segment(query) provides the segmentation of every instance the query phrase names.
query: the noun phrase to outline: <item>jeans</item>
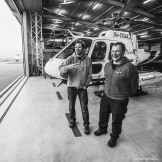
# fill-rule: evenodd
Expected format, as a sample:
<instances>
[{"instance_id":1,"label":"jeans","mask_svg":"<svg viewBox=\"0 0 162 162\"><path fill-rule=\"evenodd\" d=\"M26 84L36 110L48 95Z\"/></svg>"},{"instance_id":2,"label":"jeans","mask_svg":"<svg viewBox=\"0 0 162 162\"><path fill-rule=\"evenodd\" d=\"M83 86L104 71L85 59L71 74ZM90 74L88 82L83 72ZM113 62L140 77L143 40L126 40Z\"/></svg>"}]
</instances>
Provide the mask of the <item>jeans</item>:
<instances>
[{"instance_id":1,"label":"jeans","mask_svg":"<svg viewBox=\"0 0 162 162\"><path fill-rule=\"evenodd\" d=\"M68 92L69 106L70 117L70 121L74 121L75 123L76 119L75 104L77 95L78 95L81 107L83 120L84 121L83 125L87 125L91 124L89 122L89 118L88 103L88 96L87 89L77 89L74 87L68 87L67 92Z\"/></svg>"},{"instance_id":2,"label":"jeans","mask_svg":"<svg viewBox=\"0 0 162 162\"><path fill-rule=\"evenodd\" d=\"M110 113L112 113L112 133L110 135L113 139L117 139L121 133L122 125L122 121L125 117L125 115L127 111L127 107L129 99L118 100L112 99L107 96L104 94L101 100L100 104L99 121L99 128L103 129L107 129L108 125L108 124Z\"/></svg>"}]
</instances>

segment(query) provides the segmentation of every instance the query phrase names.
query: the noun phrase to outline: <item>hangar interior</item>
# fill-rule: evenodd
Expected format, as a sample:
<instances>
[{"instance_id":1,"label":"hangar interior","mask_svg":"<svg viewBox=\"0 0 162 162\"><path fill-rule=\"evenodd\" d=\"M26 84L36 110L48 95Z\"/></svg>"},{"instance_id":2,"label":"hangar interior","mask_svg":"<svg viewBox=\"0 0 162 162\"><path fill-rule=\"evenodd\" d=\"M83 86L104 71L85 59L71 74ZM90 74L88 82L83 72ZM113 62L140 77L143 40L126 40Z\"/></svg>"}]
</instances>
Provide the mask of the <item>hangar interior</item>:
<instances>
[{"instance_id":1,"label":"hangar interior","mask_svg":"<svg viewBox=\"0 0 162 162\"><path fill-rule=\"evenodd\" d=\"M27 76L42 74L43 72L43 65L48 59L52 57L72 39L72 37L67 30L69 30L72 32L79 32L84 33L85 36L98 36L100 32L107 30L116 30L127 31L137 35L138 39L138 43L139 49L143 49L151 51L161 51L162 25L162 5L160 0L98 0L100 1L89 0L83 1L85 0L54 0L56 1L50 0L34 0L36 1L28 0L6 0L7 3L14 15L18 20L22 27L22 32L24 63L25 71L24 71ZM161 62L162 58L160 58L153 63L157 63ZM158 64L155 66L159 66Z\"/></svg>"},{"instance_id":2,"label":"hangar interior","mask_svg":"<svg viewBox=\"0 0 162 162\"><path fill-rule=\"evenodd\" d=\"M162 112L161 108L162 88L162 81L150 85L143 86L143 90L147 91L147 95L130 98L129 109L128 113L123 125L123 130L118 145L113 149L108 148L106 144L108 140L111 129L111 123L108 129L108 134L101 137L96 137L92 134L98 127L98 119L100 98L94 95L94 91L100 89L100 86L95 86L89 87L89 105L91 128L91 134L87 137L83 132L82 118L78 101L76 102L77 128L71 130L68 126L68 100L66 92L66 85L56 86L59 84L59 80L47 77L46 80L43 76L45 63L73 39L69 31L73 33L82 33L86 36L97 37L101 31L111 30L126 31L137 35L139 49L143 49L146 51L160 51L160 57L151 64L148 64L147 68L152 66L161 72L162 54L162 5L161 0L5 0L14 15L21 25L23 54L24 76L21 76L15 84L5 93L1 99L1 107L0 111L1 117L1 126L0 135L1 139L0 146L1 150L0 155L0 161L14 162L39 161L83 162L112 162L151 161L162 161L161 153L162 149L161 144L162 140L161 136L162 132Z\"/></svg>"}]
</instances>

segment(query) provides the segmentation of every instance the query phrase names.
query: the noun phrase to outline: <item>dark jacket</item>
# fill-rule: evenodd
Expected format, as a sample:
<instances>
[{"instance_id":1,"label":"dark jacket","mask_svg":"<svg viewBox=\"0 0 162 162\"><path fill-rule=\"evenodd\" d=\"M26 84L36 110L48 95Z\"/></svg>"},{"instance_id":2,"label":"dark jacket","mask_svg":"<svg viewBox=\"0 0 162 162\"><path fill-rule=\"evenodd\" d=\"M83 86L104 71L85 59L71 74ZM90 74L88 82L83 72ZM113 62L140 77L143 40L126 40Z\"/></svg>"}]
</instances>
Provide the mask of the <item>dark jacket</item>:
<instances>
[{"instance_id":1,"label":"dark jacket","mask_svg":"<svg viewBox=\"0 0 162 162\"><path fill-rule=\"evenodd\" d=\"M125 57L124 57L123 61L113 69L112 65L112 61L108 62L105 66L105 70L104 68L105 74L105 85L104 90L106 95L111 98L119 100L127 98L131 95L137 90L138 86L139 75L136 66L135 66Z\"/></svg>"},{"instance_id":2,"label":"dark jacket","mask_svg":"<svg viewBox=\"0 0 162 162\"><path fill-rule=\"evenodd\" d=\"M88 86L92 78L92 65L91 61L89 57L84 55L81 59L78 59L76 55L75 56L75 52L74 54L68 57L63 64L60 66L59 71L60 69L60 74L63 75L67 74L68 78L67 86L70 87L76 87L78 89L85 87L83 86ZM79 63L81 66L81 68L77 69L71 69L70 70L69 65Z\"/></svg>"}]
</instances>

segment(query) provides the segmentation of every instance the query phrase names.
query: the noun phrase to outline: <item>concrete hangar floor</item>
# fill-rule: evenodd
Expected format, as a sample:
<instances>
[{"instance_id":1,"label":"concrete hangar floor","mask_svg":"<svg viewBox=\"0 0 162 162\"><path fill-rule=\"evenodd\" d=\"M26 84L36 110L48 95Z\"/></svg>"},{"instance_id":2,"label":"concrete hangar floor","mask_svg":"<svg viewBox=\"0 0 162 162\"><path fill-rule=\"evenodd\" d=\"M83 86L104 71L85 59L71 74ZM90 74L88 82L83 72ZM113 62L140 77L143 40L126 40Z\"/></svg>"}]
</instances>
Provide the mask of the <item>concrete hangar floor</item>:
<instances>
[{"instance_id":1,"label":"concrete hangar floor","mask_svg":"<svg viewBox=\"0 0 162 162\"><path fill-rule=\"evenodd\" d=\"M121 162L154 161L162 161L162 106L162 82L157 83L143 88L148 94L144 96L135 97L131 97L128 107L128 112L124 121L122 133L116 147L110 148L106 145L109 138L111 127L109 123L108 134L97 137L92 133L98 128L98 119L100 98L94 95L93 91L100 88L97 86L92 86L88 88L89 96L90 128L91 132L90 135L85 135L83 131L82 117L79 103L77 98L76 106L77 126L78 129L73 130L69 128L67 119L68 113L68 103L66 87L64 84L59 87L55 86L59 84L59 80L55 79L45 78L42 76L24 78L18 86L14 90L1 106L0 111L1 116L0 131L0 162Z\"/></svg>"}]
</instances>

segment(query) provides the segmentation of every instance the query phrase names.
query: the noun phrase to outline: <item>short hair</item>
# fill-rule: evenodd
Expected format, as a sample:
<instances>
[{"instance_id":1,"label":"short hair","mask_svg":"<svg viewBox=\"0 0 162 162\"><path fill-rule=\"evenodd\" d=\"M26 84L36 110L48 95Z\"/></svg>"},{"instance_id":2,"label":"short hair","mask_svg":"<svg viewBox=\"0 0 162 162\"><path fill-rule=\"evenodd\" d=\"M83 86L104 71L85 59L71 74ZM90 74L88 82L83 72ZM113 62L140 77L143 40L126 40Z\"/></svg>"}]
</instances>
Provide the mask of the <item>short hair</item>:
<instances>
[{"instance_id":1,"label":"short hair","mask_svg":"<svg viewBox=\"0 0 162 162\"><path fill-rule=\"evenodd\" d=\"M125 52L126 50L125 44L121 42L117 42L112 45L115 46L120 45L122 49L122 52Z\"/></svg>"},{"instance_id":2,"label":"short hair","mask_svg":"<svg viewBox=\"0 0 162 162\"><path fill-rule=\"evenodd\" d=\"M80 40L79 40L75 42L75 45L79 43L82 45L83 49L85 48L85 42Z\"/></svg>"}]
</instances>

